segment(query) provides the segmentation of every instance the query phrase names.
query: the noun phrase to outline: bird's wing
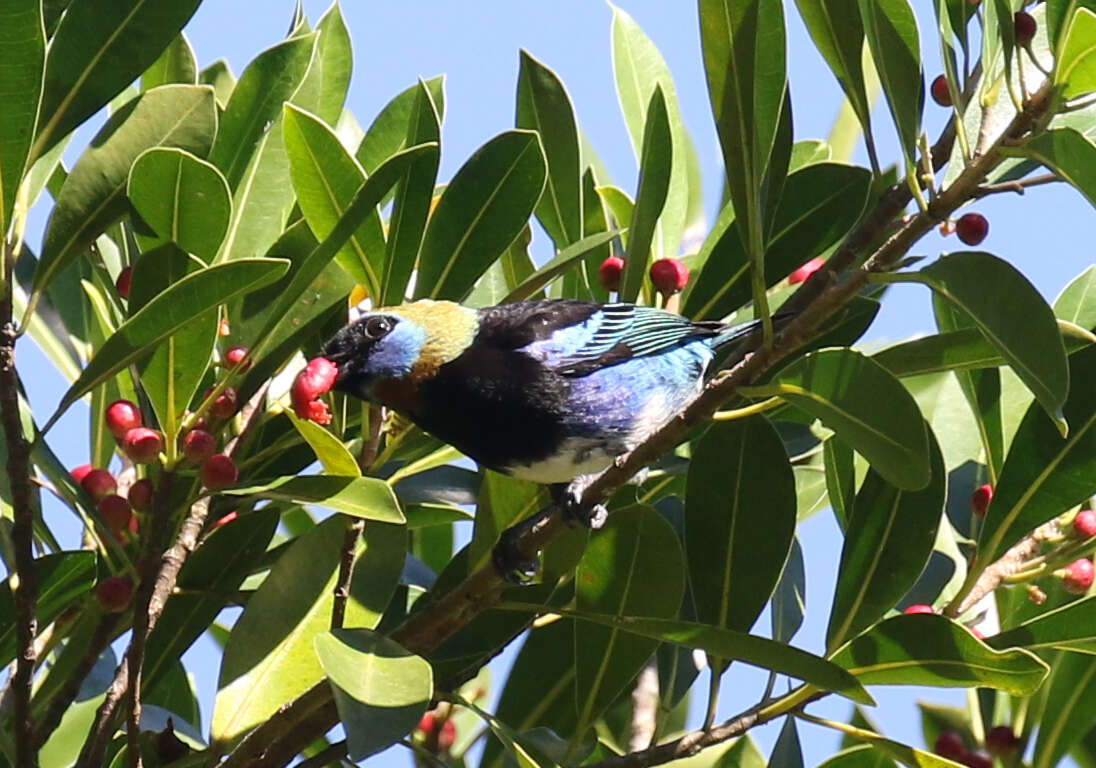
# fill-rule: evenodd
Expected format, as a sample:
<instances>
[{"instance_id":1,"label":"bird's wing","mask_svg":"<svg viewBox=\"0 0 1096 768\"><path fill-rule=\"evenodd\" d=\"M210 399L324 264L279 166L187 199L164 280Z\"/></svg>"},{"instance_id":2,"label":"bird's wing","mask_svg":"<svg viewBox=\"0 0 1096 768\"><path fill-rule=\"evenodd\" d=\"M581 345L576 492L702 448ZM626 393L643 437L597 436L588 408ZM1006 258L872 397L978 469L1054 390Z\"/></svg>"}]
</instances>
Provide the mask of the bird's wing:
<instances>
[{"instance_id":1,"label":"bird's wing","mask_svg":"<svg viewBox=\"0 0 1096 768\"><path fill-rule=\"evenodd\" d=\"M555 324L551 331L522 347L523 351L539 360L549 368L564 376L583 376L610 365L614 365L636 357L654 355L697 339L718 335L723 326L718 323L695 323L678 315L651 308L624 304L584 305L592 309L585 318L577 322Z\"/></svg>"}]
</instances>

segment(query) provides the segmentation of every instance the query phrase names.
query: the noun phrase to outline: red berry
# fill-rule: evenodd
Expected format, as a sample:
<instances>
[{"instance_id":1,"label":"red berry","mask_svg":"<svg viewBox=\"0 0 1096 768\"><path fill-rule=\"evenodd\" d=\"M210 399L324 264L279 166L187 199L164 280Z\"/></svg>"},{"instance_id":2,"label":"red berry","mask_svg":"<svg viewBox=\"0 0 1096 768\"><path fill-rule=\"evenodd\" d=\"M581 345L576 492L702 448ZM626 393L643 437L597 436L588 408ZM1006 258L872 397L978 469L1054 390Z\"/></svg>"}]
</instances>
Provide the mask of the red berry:
<instances>
[{"instance_id":1,"label":"red berry","mask_svg":"<svg viewBox=\"0 0 1096 768\"><path fill-rule=\"evenodd\" d=\"M326 403L316 399L330 390L338 374L338 367L332 362L321 356L311 360L295 379L291 387L291 399L294 411L300 418L310 420L320 424L329 424L331 419Z\"/></svg>"},{"instance_id":2,"label":"red berry","mask_svg":"<svg viewBox=\"0 0 1096 768\"><path fill-rule=\"evenodd\" d=\"M1020 11L1015 14L1014 19L1014 23L1015 41L1018 46L1024 47L1030 44L1035 35L1037 27L1037 23L1033 16L1026 12Z\"/></svg>"},{"instance_id":3,"label":"red berry","mask_svg":"<svg viewBox=\"0 0 1096 768\"><path fill-rule=\"evenodd\" d=\"M973 246L981 243L988 234L989 224L985 217L977 213L966 213L956 221L956 234L964 244Z\"/></svg>"},{"instance_id":4,"label":"red berry","mask_svg":"<svg viewBox=\"0 0 1096 768\"><path fill-rule=\"evenodd\" d=\"M234 368L243 364L240 368L241 371L247 371L251 366L251 362L248 356L249 352L248 347L242 346L232 346L225 354L225 359L226 363L229 367Z\"/></svg>"},{"instance_id":5,"label":"red berry","mask_svg":"<svg viewBox=\"0 0 1096 768\"><path fill-rule=\"evenodd\" d=\"M427 711L422 717L418 725L418 729L424 733L429 734L433 732L436 726L436 718L432 711Z\"/></svg>"},{"instance_id":6,"label":"red berry","mask_svg":"<svg viewBox=\"0 0 1096 768\"><path fill-rule=\"evenodd\" d=\"M133 403L127 400L118 400L108 406L105 416L105 422L108 429L116 439L122 439L129 430L143 426L143 419L139 408Z\"/></svg>"},{"instance_id":7,"label":"red berry","mask_svg":"<svg viewBox=\"0 0 1096 768\"><path fill-rule=\"evenodd\" d=\"M117 494L111 494L99 501L97 508L99 513L110 530L117 536L132 527L136 530L135 521L129 501Z\"/></svg>"},{"instance_id":8,"label":"red berry","mask_svg":"<svg viewBox=\"0 0 1096 768\"><path fill-rule=\"evenodd\" d=\"M130 295L132 276L132 267L126 266L119 274L116 280L116 290L121 297L128 300Z\"/></svg>"},{"instance_id":9,"label":"red berry","mask_svg":"<svg viewBox=\"0 0 1096 768\"><path fill-rule=\"evenodd\" d=\"M789 284L795 284L804 282L812 275L825 265L825 260L819 257L815 257L791 273L788 278Z\"/></svg>"},{"instance_id":10,"label":"red berry","mask_svg":"<svg viewBox=\"0 0 1096 768\"><path fill-rule=\"evenodd\" d=\"M76 483L81 484L86 476L93 470L92 464L84 464L72 469L70 473Z\"/></svg>"},{"instance_id":11,"label":"red berry","mask_svg":"<svg viewBox=\"0 0 1096 768\"><path fill-rule=\"evenodd\" d=\"M227 386L217 397L210 407L210 413L215 417L221 419L225 419L229 418L235 414L237 407L237 395L236 391L233 387ZM214 387L205 391L204 399L207 399L212 394Z\"/></svg>"},{"instance_id":12,"label":"red berry","mask_svg":"<svg viewBox=\"0 0 1096 768\"><path fill-rule=\"evenodd\" d=\"M144 512L151 508L154 488L151 480L147 478L142 478L134 483L130 488L128 494L128 500L131 507L135 510Z\"/></svg>"},{"instance_id":13,"label":"red berry","mask_svg":"<svg viewBox=\"0 0 1096 768\"><path fill-rule=\"evenodd\" d=\"M971 504L972 512L980 518L985 516L988 508L993 499L994 491L993 486L989 484L984 484L974 491L971 498Z\"/></svg>"},{"instance_id":14,"label":"red berry","mask_svg":"<svg viewBox=\"0 0 1096 768\"><path fill-rule=\"evenodd\" d=\"M163 441L161 436L157 431L144 427L137 427L128 431L123 440L123 450L132 461L139 464L151 463L157 460L163 448Z\"/></svg>"},{"instance_id":15,"label":"red berry","mask_svg":"<svg viewBox=\"0 0 1096 768\"><path fill-rule=\"evenodd\" d=\"M994 727L987 733L986 740L986 745L988 752L992 755L1005 757L1011 755L1016 749L1020 741L1013 731L1012 727L1004 725Z\"/></svg>"},{"instance_id":16,"label":"red berry","mask_svg":"<svg viewBox=\"0 0 1096 768\"><path fill-rule=\"evenodd\" d=\"M456 726L452 720L447 719L442 725L438 737L438 744L440 751L445 752L451 748L456 739Z\"/></svg>"},{"instance_id":17,"label":"red berry","mask_svg":"<svg viewBox=\"0 0 1096 768\"><path fill-rule=\"evenodd\" d=\"M939 105L945 107L950 107L953 103L946 76L942 74L936 77L933 81L930 88L931 95L934 101Z\"/></svg>"},{"instance_id":18,"label":"red berry","mask_svg":"<svg viewBox=\"0 0 1096 768\"><path fill-rule=\"evenodd\" d=\"M216 454L206 459L201 468L201 475L204 485L211 490L219 490L230 486L236 483L238 479L238 470L232 458L223 454Z\"/></svg>"},{"instance_id":19,"label":"red berry","mask_svg":"<svg viewBox=\"0 0 1096 768\"><path fill-rule=\"evenodd\" d=\"M917 614L936 614L932 606L925 604L913 604L904 609L903 613L908 615Z\"/></svg>"},{"instance_id":20,"label":"red berry","mask_svg":"<svg viewBox=\"0 0 1096 768\"><path fill-rule=\"evenodd\" d=\"M1060 579L1064 589L1071 594L1085 594L1092 585L1094 580L1094 569L1093 562L1087 558L1081 558L1074 561L1064 568L1055 572L1055 576Z\"/></svg>"},{"instance_id":21,"label":"red berry","mask_svg":"<svg viewBox=\"0 0 1096 768\"><path fill-rule=\"evenodd\" d=\"M133 588L128 579L116 576L107 578L99 582L96 587L96 596L100 606L106 613L119 613L124 611L129 604L132 597Z\"/></svg>"},{"instance_id":22,"label":"red berry","mask_svg":"<svg viewBox=\"0 0 1096 768\"><path fill-rule=\"evenodd\" d=\"M969 768L993 768L993 761L991 756L986 751L978 749L979 750L973 750L965 755L961 762Z\"/></svg>"},{"instance_id":23,"label":"red berry","mask_svg":"<svg viewBox=\"0 0 1096 768\"><path fill-rule=\"evenodd\" d=\"M94 469L84 475L80 483L86 492L97 502L110 495L116 492L117 486L115 479L111 473L104 469Z\"/></svg>"},{"instance_id":24,"label":"red berry","mask_svg":"<svg viewBox=\"0 0 1096 768\"><path fill-rule=\"evenodd\" d=\"M212 434L202 429L191 429L185 436L183 442L183 453L188 460L195 463L201 463L217 452L216 440Z\"/></svg>"},{"instance_id":25,"label":"red berry","mask_svg":"<svg viewBox=\"0 0 1096 768\"><path fill-rule=\"evenodd\" d=\"M614 292L619 290L625 263L623 258L616 256L608 256L598 268L598 282L608 291Z\"/></svg>"},{"instance_id":26,"label":"red berry","mask_svg":"<svg viewBox=\"0 0 1096 768\"><path fill-rule=\"evenodd\" d=\"M1078 513L1074 520L1072 527L1073 533L1075 537L1082 540L1091 538L1096 535L1096 512L1090 509L1082 509Z\"/></svg>"},{"instance_id":27,"label":"red berry","mask_svg":"<svg viewBox=\"0 0 1096 768\"><path fill-rule=\"evenodd\" d=\"M967 754L967 749L962 735L954 731L945 731L940 733L936 740L933 748L933 752L942 757L956 761L962 761Z\"/></svg>"},{"instance_id":28,"label":"red berry","mask_svg":"<svg viewBox=\"0 0 1096 768\"><path fill-rule=\"evenodd\" d=\"M652 283L656 290L664 296L668 296L681 292L689 282L689 271L683 262L675 258L663 258L654 262L650 267L649 274Z\"/></svg>"}]
</instances>

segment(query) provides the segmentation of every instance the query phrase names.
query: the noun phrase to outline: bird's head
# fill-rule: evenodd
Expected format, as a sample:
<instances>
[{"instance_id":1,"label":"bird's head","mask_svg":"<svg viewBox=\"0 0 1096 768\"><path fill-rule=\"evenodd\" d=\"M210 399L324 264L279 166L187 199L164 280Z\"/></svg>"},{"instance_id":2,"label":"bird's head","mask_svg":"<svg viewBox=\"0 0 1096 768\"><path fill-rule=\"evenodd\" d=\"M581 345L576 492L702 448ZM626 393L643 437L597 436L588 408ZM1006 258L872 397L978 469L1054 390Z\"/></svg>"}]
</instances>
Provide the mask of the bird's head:
<instances>
[{"instance_id":1,"label":"bird's head","mask_svg":"<svg viewBox=\"0 0 1096 768\"><path fill-rule=\"evenodd\" d=\"M325 344L322 354L336 365L339 371L333 388L364 399L374 399L374 389L379 382L398 380L419 381L433 376L440 366L455 358L470 345L478 328L478 313L454 303L424 300L408 304L366 312L340 330Z\"/></svg>"}]
</instances>

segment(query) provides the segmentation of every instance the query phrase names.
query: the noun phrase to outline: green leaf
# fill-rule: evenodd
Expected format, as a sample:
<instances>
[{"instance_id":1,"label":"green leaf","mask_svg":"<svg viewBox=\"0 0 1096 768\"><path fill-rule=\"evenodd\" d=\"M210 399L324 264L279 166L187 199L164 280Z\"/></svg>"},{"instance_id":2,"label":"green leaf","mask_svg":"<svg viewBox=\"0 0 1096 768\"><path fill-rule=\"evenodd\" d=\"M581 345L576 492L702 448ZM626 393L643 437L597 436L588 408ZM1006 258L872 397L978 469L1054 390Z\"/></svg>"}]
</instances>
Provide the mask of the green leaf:
<instances>
[{"instance_id":1,"label":"green leaf","mask_svg":"<svg viewBox=\"0 0 1096 768\"><path fill-rule=\"evenodd\" d=\"M1052 308L1056 317L1074 324L1086 330L1092 330L1096 325L1096 266L1089 266L1065 287L1053 303Z\"/></svg>"},{"instance_id":2,"label":"green leaf","mask_svg":"<svg viewBox=\"0 0 1096 768\"><path fill-rule=\"evenodd\" d=\"M408 87L385 105L366 131L356 153L356 158L368 174L372 174L382 163L402 149L422 141L412 141L409 145L408 137L412 135L419 107L417 103L423 88L429 93L439 122L444 112L445 97L444 92L445 76L438 76Z\"/></svg>"},{"instance_id":3,"label":"green leaf","mask_svg":"<svg viewBox=\"0 0 1096 768\"><path fill-rule=\"evenodd\" d=\"M45 627L57 618L70 603L90 592L96 580L96 554L88 551L72 551L45 555L35 560L39 589L36 615L40 627ZM0 664L6 665L15 659L17 651L16 628L16 613L10 576L0 584Z\"/></svg>"},{"instance_id":4,"label":"green leaf","mask_svg":"<svg viewBox=\"0 0 1096 768\"><path fill-rule=\"evenodd\" d=\"M0 103L4 103L4 119L0 123L0 232L8 232L17 193L29 160L32 165L37 158L28 158L32 143L42 86L46 49L46 42L41 3L18 0L6 0L0 4L0 43L3 47L5 64L0 70ZM27 200L28 206L34 202Z\"/></svg>"},{"instance_id":5,"label":"green leaf","mask_svg":"<svg viewBox=\"0 0 1096 768\"><path fill-rule=\"evenodd\" d=\"M634 210L631 217L624 271L621 280L619 295L621 301L634 302L639 294L650 260L650 251L657 224L666 202L672 171L672 138L664 94L660 86L656 86L647 109L643 143L640 155L640 170Z\"/></svg>"},{"instance_id":6,"label":"green leaf","mask_svg":"<svg viewBox=\"0 0 1096 768\"><path fill-rule=\"evenodd\" d=\"M148 91L158 86L177 83L192 85L197 83L197 67L195 53L185 33L181 32L165 47L158 57L141 76L141 91Z\"/></svg>"},{"instance_id":7,"label":"green leaf","mask_svg":"<svg viewBox=\"0 0 1096 768\"><path fill-rule=\"evenodd\" d=\"M521 232L541 195L545 183L546 169L543 153L535 133L524 131L507 131L495 137L478 149L458 171L443 193L428 224L422 245L418 278L415 291L416 298L449 299L458 301L472 288L476 281Z\"/></svg>"},{"instance_id":8,"label":"green leaf","mask_svg":"<svg viewBox=\"0 0 1096 768\"><path fill-rule=\"evenodd\" d=\"M778 0L699 0L701 37L709 94L723 155L729 197L742 222L743 243L752 244L748 249L754 258L760 258L759 246L764 246L761 225L768 217L762 206L762 185L776 138L786 90L785 37L783 3ZM780 179L771 179L770 184L779 183Z\"/></svg>"},{"instance_id":9,"label":"green leaf","mask_svg":"<svg viewBox=\"0 0 1096 768\"><path fill-rule=\"evenodd\" d=\"M912 768L960 768L961 764L934 754L881 736L871 731L857 728L850 736L864 742L876 751L893 758L903 765ZM888 764L872 760L864 763L858 762L850 763L827 761L825 766L871 766L875 768Z\"/></svg>"},{"instance_id":10,"label":"green leaf","mask_svg":"<svg viewBox=\"0 0 1096 768\"><path fill-rule=\"evenodd\" d=\"M1064 86L1061 92L1061 97L1066 100L1096 90L1096 13L1084 6L1076 8L1066 28L1059 48L1054 75L1055 85Z\"/></svg>"},{"instance_id":11,"label":"green leaf","mask_svg":"<svg viewBox=\"0 0 1096 768\"><path fill-rule=\"evenodd\" d=\"M834 163L821 163L805 167L789 175L784 184L781 198L773 214L765 257L765 281L767 286L774 285L815 255L823 253L844 236L858 220L867 202L871 186L871 174L865 169ZM721 214L698 257L704 265L684 297L684 314L694 319L720 319L738 309L750 300L749 260L743 245L743 234L729 205Z\"/></svg>"},{"instance_id":12,"label":"green leaf","mask_svg":"<svg viewBox=\"0 0 1096 768\"><path fill-rule=\"evenodd\" d=\"M915 14L906 0L858 0L867 40L907 163L913 163L921 124L921 116L924 99L924 86L921 67L919 38Z\"/></svg>"},{"instance_id":13,"label":"green leaf","mask_svg":"<svg viewBox=\"0 0 1096 768\"><path fill-rule=\"evenodd\" d=\"M353 516L382 522L403 523L404 519L394 492L386 482L376 478L323 475L281 477L262 485L222 490L222 494L236 496L247 496L321 506Z\"/></svg>"},{"instance_id":14,"label":"green leaf","mask_svg":"<svg viewBox=\"0 0 1096 768\"><path fill-rule=\"evenodd\" d=\"M986 564L991 563L1034 528L1092 496L1096 488L1096 394L1090 386L1077 386L1072 388L1064 407L1064 417L1071 424L1068 438L1063 438L1034 403L1026 412L1013 439L979 538L978 562ZM1089 346L1069 357L1070 377L1077 382L1086 382L1096 375L1096 347Z\"/></svg>"},{"instance_id":15,"label":"green leaf","mask_svg":"<svg viewBox=\"0 0 1096 768\"><path fill-rule=\"evenodd\" d=\"M575 577L576 608L580 614L641 615L668 617L677 615L684 589L684 559L673 527L652 508L638 506L614 512L598 535L592 538L578 566ZM614 700L646 662L657 646L658 642L621 633L620 628L577 624L574 632L578 721L576 732L583 732Z\"/></svg>"},{"instance_id":16,"label":"green leaf","mask_svg":"<svg viewBox=\"0 0 1096 768\"><path fill-rule=\"evenodd\" d=\"M200 0L132 0L104 5L96 0L74 0L68 6L51 38L46 58L42 99L38 110L39 120L32 157L39 156L105 105L150 66L181 30L200 4Z\"/></svg>"},{"instance_id":17,"label":"green leaf","mask_svg":"<svg viewBox=\"0 0 1096 768\"><path fill-rule=\"evenodd\" d=\"M316 46L316 53L310 68L306 82L302 87L302 91L309 91L307 108L313 111L321 120L330 125L334 125L342 113L351 77L353 58L351 39L339 4L333 3L316 24L319 37Z\"/></svg>"},{"instance_id":18,"label":"green leaf","mask_svg":"<svg viewBox=\"0 0 1096 768\"><path fill-rule=\"evenodd\" d=\"M219 108L223 110L227 105L237 81L225 59L219 59L198 73L198 83L208 85L214 88L216 101Z\"/></svg>"},{"instance_id":19,"label":"green leaf","mask_svg":"<svg viewBox=\"0 0 1096 768\"><path fill-rule=\"evenodd\" d=\"M806 607L806 587L805 570L802 551L797 538L793 538L790 553L772 598L771 622L773 639L779 642L788 643L802 625Z\"/></svg>"},{"instance_id":20,"label":"green leaf","mask_svg":"<svg viewBox=\"0 0 1096 768\"><path fill-rule=\"evenodd\" d=\"M135 159L146 149L158 146L177 147L201 157L208 152L217 129L217 114L212 90L204 86L163 86L142 95L113 114L75 165L62 188L46 229L41 257L33 280L33 290L38 294L48 287L55 276L75 259L109 226L128 211L125 190L130 169Z\"/></svg>"},{"instance_id":21,"label":"green leaf","mask_svg":"<svg viewBox=\"0 0 1096 768\"><path fill-rule=\"evenodd\" d=\"M330 630L333 595L345 533L344 519L333 516L296 539L278 559L236 623L225 645L213 715L211 735L214 744L226 747L237 738L275 713L282 706L323 679L323 670L314 650L314 638ZM351 623L349 603L347 623Z\"/></svg>"},{"instance_id":22,"label":"green leaf","mask_svg":"<svg viewBox=\"0 0 1096 768\"><path fill-rule=\"evenodd\" d=\"M366 629L335 629L314 637L315 650L333 691L340 718L347 732L347 750L351 760L361 760L390 746L411 732L429 707L433 694L433 674L428 661L407 651L391 639Z\"/></svg>"},{"instance_id":23,"label":"green leaf","mask_svg":"<svg viewBox=\"0 0 1096 768\"><path fill-rule=\"evenodd\" d=\"M357 462L346 447L327 429L311 421L298 418L291 408L285 412L301 436L310 446L323 467L325 474L350 477L361 477L361 471Z\"/></svg>"},{"instance_id":24,"label":"green leaf","mask_svg":"<svg viewBox=\"0 0 1096 768\"><path fill-rule=\"evenodd\" d=\"M545 191L536 207L536 216L559 250L579 240L583 234L583 216L578 129L570 99L562 83L554 72L523 50L520 55L517 101L516 127L537 131L546 157L548 177Z\"/></svg>"},{"instance_id":25,"label":"green leaf","mask_svg":"<svg viewBox=\"0 0 1096 768\"><path fill-rule=\"evenodd\" d=\"M782 398L816 418L839 435L844 442L861 454L884 479L903 490L917 490L926 486L931 478L930 454L924 421L916 403L905 388L878 363L849 349L826 349L810 353L790 364L775 377L773 384Z\"/></svg>"},{"instance_id":26,"label":"green leaf","mask_svg":"<svg viewBox=\"0 0 1096 768\"><path fill-rule=\"evenodd\" d=\"M1024 145L1022 150L1023 154L1045 165L1079 190L1092 205L1096 205L1096 170L1093 165L1096 160L1096 145L1083 134L1071 128L1060 128L1040 132ZM1092 62L1096 67L1096 56ZM1096 36L1096 27L1092 31Z\"/></svg>"},{"instance_id":27,"label":"green leaf","mask_svg":"<svg viewBox=\"0 0 1096 768\"><path fill-rule=\"evenodd\" d=\"M627 13L610 3L613 13L611 30L614 79L619 101L635 157L642 162L649 106L656 88L662 91L669 130L668 142L662 148L670 147L669 178L665 199L654 236L654 258L676 257L689 216L690 194L693 188L689 176L689 154L691 143L682 120L673 79L669 68L653 42Z\"/></svg>"},{"instance_id":28,"label":"green leaf","mask_svg":"<svg viewBox=\"0 0 1096 768\"><path fill-rule=\"evenodd\" d=\"M940 450L931 431L926 428L928 434L932 477L928 485L919 491L905 492L890 484L874 470L869 471L857 494L846 526L837 584L827 632L827 648L833 650L883 617L914 584L924 569L932 552L946 497L947 475Z\"/></svg>"},{"instance_id":29,"label":"green leaf","mask_svg":"<svg viewBox=\"0 0 1096 768\"><path fill-rule=\"evenodd\" d=\"M563 249L558 255L526 278L510 291L498 304L524 300L532 297L555 279L586 259L600 253L603 246L620 236L621 230L614 229L607 232L603 232L585 237Z\"/></svg>"},{"instance_id":30,"label":"green leaf","mask_svg":"<svg viewBox=\"0 0 1096 768\"><path fill-rule=\"evenodd\" d=\"M719 627L748 632L773 593L790 552L796 524L796 500L795 481L782 440L768 420L761 416L714 424L695 445L689 466L685 497L685 542L690 579L697 621Z\"/></svg>"},{"instance_id":31,"label":"green leaf","mask_svg":"<svg viewBox=\"0 0 1096 768\"><path fill-rule=\"evenodd\" d=\"M912 685L942 687L986 687L1004 691L1016 696L1025 696L1035 691L1046 677L1048 667L1037 656L1022 650L996 651L981 642L965 628L941 615L898 615L881 623L851 641L833 656L833 662L845 668L865 685Z\"/></svg>"},{"instance_id":32,"label":"green leaf","mask_svg":"<svg viewBox=\"0 0 1096 768\"><path fill-rule=\"evenodd\" d=\"M345 150L332 130L313 115L287 103L284 109L284 139L297 201L316 238L321 241L331 233L365 179L365 174L354 158ZM370 296L379 297L381 288L381 276L384 270L385 244L379 215L375 212L366 217L362 224L334 257L348 274L365 287Z\"/></svg>"},{"instance_id":33,"label":"green leaf","mask_svg":"<svg viewBox=\"0 0 1096 768\"><path fill-rule=\"evenodd\" d=\"M66 409L85 394L112 375L150 351L153 346L185 326L194 318L236 296L275 281L285 273L289 262L279 259L241 259L234 262L212 266L187 275L155 298L133 315L105 342L66 393L56 411L41 431L46 433Z\"/></svg>"},{"instance_id":34,"label":"green leaf","mask_svg":"<svg viewBox=\"0 0 1096 768\"><path fill-rule=\"evenodd\" d=\"M377 205L391 187L398 182L402 174L411 163L424 156L437 157L438 147L436 143L412 147L394 155L372 174L357 192L330 235L304 258L285 286L280 288L270 299L265 322L256 335L258 340L252 346L252 355L260 360L280 339L275 332L296 306L305 310L312 304L311 299L301 307L301 300L343 244L360 225L363 219L374 211Z\"/></svg>"},{"instance_id":35,"label":"green leaf","mask_svg":"<svg viewBox=\"0 0 1096 768\"><path fill-rule=\"evenodd\" d=\"M1058 648L1068 650L1078 650L1088 653L1096 649L1096 613L1093 609L1096 604L1096 597L1087 597L1067 604L1036 616L1015 627L987 639L986 643L995 649L1022 647L1030 649L1045 648Z\"/></svg>"},{"instance_id":36,"label":"green leaf","mask_svg":"<svg viewBox=\"0 0 1096 768\"><path fill-rule=\"evenodd\" d=\"M802 750L794 716L789 714L786 718L770 757L770 764L776 766L783 766L787 768L803 768L804 764Z\"/></svg>"},{"instance_id":37,"label":"green leaf","mask_svg":"<svg viewBox=\"0 0 1096 768\"><path fill-rule=\"evenodd\" d=\"M856 477L853 451L838 438L834 437L823 443L824 469L828 500L842 529L846 529L853 510L854 499L856 492Z\"/></svg>"},{"instance_id":38,"label":"green leaf","mask_svg":"<svg viewBox=\"0 0 1096 768\"><path fill-rule=\"evenodd\" d=\"M1091 729L1096 713L1096 658L1088 655L1074 654L1063 654L1055 662L1049 688L1046 696L1032 763L1033 768L1050 768L1057 765L1070 749Z\"/></svg>"},{"instance_id":39,"label":"green leaf","mask_svg":"<svg viewBox=\"0 0 1096 768\"><path fill-rule=\"evenodd\" d=\"M177 243L183 249L198 256L208 263L216 255L232 215L232 204L227 182L215 166L182 149L155 148L144 151L134 162L129 175L127 193L135 209L160 238Z\"/></svg>"},{"instance_id":40,"label":"green leaf","mask_svg":"<svg viewBox=\"0 0 1096 768\"><path fill-rule=\"evenodd\" d=\"M843 749L819 764L818 768L896 768L896 763L889 757L870 743L866 743Z\"/></svg>"},{"instance_id":41,"label":"green leaf","mask_svg":"<svg viewBox=\"0 0 1096 768\"><path fill-rule=\"evenodd\" d=\"M408 166L398 184L389 223L384 277L380 305L391 305L403 302L411 275L418 260L424 233L432 204L440 156L436 154L423 155ZM440 78L426 83L420 82L416 87L415 96L400 146L440 141L440 128L443 105L442 84ZM373 131L372 127L364 138L358 156L363 157L363 151ZM436 84L436 94L432 88Z\"/></svg>"},{"instance_id":42,"label":"green leaf","mask_svg":"<svg viewBox=\"0 0 1096 768\"><path fill-rule=\"evenodd\" d=\"M859 122L872 154L874 154L870 115L872 105L867 92L862 62L862 57L865 38L864 30L856 0L796 0L796 4L813 41L841 86L849 103Z\"/></svg>"}]
</instances>

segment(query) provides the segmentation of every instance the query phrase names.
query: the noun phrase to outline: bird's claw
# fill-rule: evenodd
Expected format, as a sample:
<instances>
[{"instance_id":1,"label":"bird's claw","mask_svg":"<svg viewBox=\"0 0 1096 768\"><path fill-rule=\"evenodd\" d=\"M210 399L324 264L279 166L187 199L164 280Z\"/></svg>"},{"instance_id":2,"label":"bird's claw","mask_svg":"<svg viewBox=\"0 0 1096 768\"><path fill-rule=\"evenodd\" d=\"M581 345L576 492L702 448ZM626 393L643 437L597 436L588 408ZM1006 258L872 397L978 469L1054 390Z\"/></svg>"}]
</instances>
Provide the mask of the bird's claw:
<instances>
[{"instance_id":1,"label":"bird's claw","mask_svg":"<svg viewBox=\"0 0 1096 768\"><path fill-rule=\"evenodd\" d=\"M492 560L495 567L500 576L507 581L517 584L525 584L532 580L540 570L540 560L537 556L530 557L521 551L517 543L522 531L515 527L505 530L501 535L492 552Z\"/></svg>"},{"instance_id":2,"label":"bird's claw","mask_svg":"<svg viewBox=\"0 0 1096 768\"><path fill-rule=\"evenodd\" d=\"M608 509L601 503L589 507L582 506L581 495L585 486L574 481L563 490L558 501L561 511L563 521L573 528L580 524L591 530L599 530L605 523L608 516Z\"/></svg>"}]
</instances>

